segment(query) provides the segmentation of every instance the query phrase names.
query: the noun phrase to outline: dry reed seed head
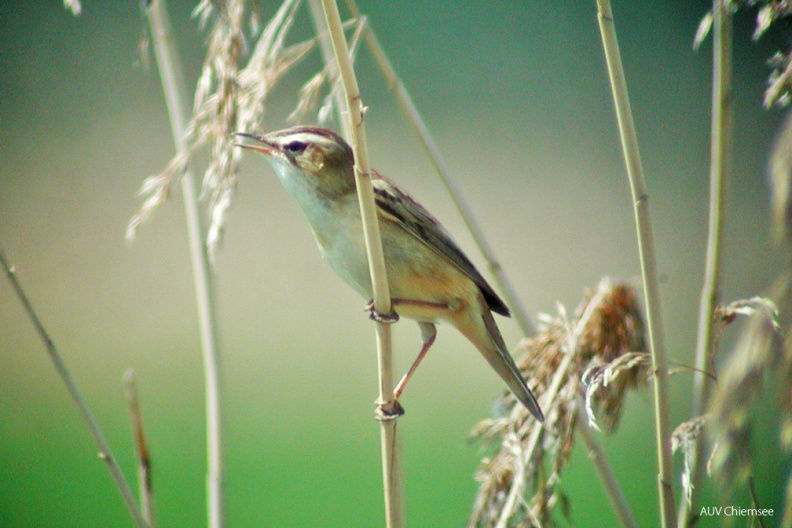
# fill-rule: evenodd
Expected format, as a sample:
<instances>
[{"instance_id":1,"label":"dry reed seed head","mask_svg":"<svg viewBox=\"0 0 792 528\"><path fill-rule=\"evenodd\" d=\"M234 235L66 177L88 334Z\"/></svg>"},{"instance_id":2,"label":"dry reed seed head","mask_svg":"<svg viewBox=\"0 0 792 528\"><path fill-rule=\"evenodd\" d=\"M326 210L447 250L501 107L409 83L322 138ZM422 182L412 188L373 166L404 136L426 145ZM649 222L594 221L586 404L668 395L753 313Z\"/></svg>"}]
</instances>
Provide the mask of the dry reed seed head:
<instances>
[{"instance_id":1,"label":"dry reed seed head","mask_svg":"<svg viewBox=\"0 0 792 528\"><path fill-rule=\"evenodd\" d=\"M477 473L480 486L469 523L471 527L495 527L513 488L530 491L530 500L521 500L508 526L551 526L552 510L548 505L557 503L561 489L558 474L567 462L573 441L571 425L575 419L574 408L569 409L569 402L575 400L560 391L559 396L544 408L546 420L542 431L535 431L535 427L541 427L524 407L510 394L504 395L501 402L505 411L494 418L480 422L473 434L489 441L491 445L499 444L493 457L484 459ZM567 324L560 317L548 322L537 337L523 341L515 355L522 351L517 364L522 371L530 374L528 382L540 394L548 387L563 358L567 337ZM541 435L534 451L529 455L527 451L530 438L535 433ZM574 372L568 376L564 386L575 392Z\"/></svg>"},{"instance_id":2,"label":"dry reed seed head","mask_svg":"<svg viewBox=\"0 0 792 528\"><path fill-rule=\"evenodd\" d=\"M726 305L717 307L716 313L724 324L729 324L735 321L739 316L751 317L755 315L764 318L773 325L774 329L779 332L781 329L778 320L779 311L775 303L770 299L766 297L755 296L755 297L748 299L734 301Z\"/></svg>"},{"instance_id":3,"label":"dry reed seed head","mask_svg":"<svg viewBox=\"0 0 792 528\"><path fill-rule=\"evenodd\" d=\"M627 352L641 352L646 351L643 315L635 292L626 282L614 282L607 278L601 281L598 287L600 301L589 318L579 339L579 345L584 359L589 360L597 356L603 364L610 362ZM596 292L589 292L586 301L579 306L576 316L581 317Z\"/></svg>"},{"instance_id":4,"label":"dry reed seed head","mask_svg":"<svg viewBox=\"0 0 792 528\"><path fill-rule=\"evenodd\" d=\"M469 523L470 527L494 526L498 518L499 509L491 507L492 505L501 504L505 501L514 479L513 462L505 457L496 457L492 459L484 458L475 478L481 483L480 490L474 502L473 509L474 514Z\"/></svg>"},{"instance_id":5,"label":"dry reed seed head","mask_svg":"<svg viewBox=\"0 0 792 528\"><path fill-rule=\"evenodd\" d=\"M712 426L709 430L712 442L718 444L711 458L711 470L725 487L743 481L751 473L751 432L756 418L753 406L761 391L765 375L777 371L783 357L782 342L776 317L775 305L767 299L756 298L731 304L727 308L736 306L737 313L748 315L748 321L742 331L735 347L722 370L717 389L710 402L708 412L712 417ZM788 379L783 381L788 388L792 380Z\"/></svg>"},{"instance_id":6,"label":"dry reed seed head","mask_svg":"<svg viewBox=\"0 0 792 528\"><path fill-rule=\"evenodd\" d=\"M528 456L528 443L537 426L541 428L511 394L505 395L501 401L505 413L480 423L474 433L494 444L500 439L500 447L495 456L483 463L478 475L481 484L469 526L495 526L508 497L514 488L530 495L512 513L509 526L554 526L554 510L568 516L569 502L561 486L561 474L569 461L574 444L575 425L582 401L580 380L585 366L595 363L599 391L589 399L599 404L605 417L606 427L615 428L626 387L644 383L650 360L645 353L635 351L643 348L643 322L636 295L626 283L603 280L597 289L588 293L575 313L575 321L570 321L563 307L559 307L557 317L542 316L543 327L536 337L524 340L515 351L518 366L529 384L540 395L547 394L558 375L564 375L551 402L542 402L546 419L536 449ZM567 355L571 348L574 354L570 359ZM609 358L609 363L603 364L602 358Z\"/></svg>"},{"instance_id":7,"label":"dry reed seed head","mask_svg":"<svg viewBox=\"0 0 792 528\"><path fill-rule=\"evenodd\" d=\"M567 330L564 322L557 319L546 324L536 337L524 340L518 344L514 354L517 358L517 365L530 385L536 392L541 393L548 388L554 374L563 360L565 353Z\"/></svg>"},{"instance_id":8,"label":"dry reed seed head","mask_svg":"<svg viewBox=\"0 0 792 528\"><path fill-rule=\"evenodd\" d=\"M300 97L297 105L287 118L288 122L296 123L303 119L316 105L323 86L328 76L328 68L327 66L309 79L300 89ZM321 120L318 124L324 124Z\"/></svg>"},{"instance_id":9,"label":"dry reed seed head","mask_svg":"<svg viewBox=\"0 0 792 528\"><path fill-rule=\"evenodd\" d=\"M604 430L609 433L615 431L620 420L627 390L644 386L651 366L650 358L646 351L643 318L636 293L627 282L615 282L605 277L600 283L596 291L588 293L587 298L579 307L577 313L579 317L588 310L592 310L580 336L578 346L586 369L581 380L586 387L585 404L590 425L599 429L594 417L599 414ZM590 307L589 302L598 301L596 306Z\"/></svg>"},{"instance_id":10,"label":"dry reed seed head","mask_svg":"<svg viewBox=\"0 0 792 528\"><path fill-rule=\"evenodd\" d=\"M675 429L672 435L672 449L674 453L680 449L682 450L684 464L681 478L682 484L686 499L690 506L692 499L692 486L691 482L692 476L694 448L708 418L706 414L682 423Z\"/></svg>"},{"instance_id":11,"label":"dry reed seed head","mask_svg":"<svg viewBox=\"0 0 792 528\"><path fill-rule=\"evenodd\" d=\"M193 114L187 127L185 151L176 154L160 175L147 179L141 192L145 202L130 223L127 236L132 237L141 223L149 218L154 209L164 204L194 153L201 149L208 149L210 162L205 167L202 188L202 197L208 204L210 220L206 243L210 259L214 259L236 186L238 164L242 153L229 139L236 130L253 130L261 128L265 100L275 83L311 49L314 39L287 47L283 44L292 25L300 0L286 0L262 32L245 68L239 69L248 51L244 31L247 10L245 0L227 0L217 4L209 0L201 0L193 12L203 29L210 24L207 51L195 92Z\"/></svg>"},{"instance_id":12,"label":"dry reed seed head","mask_svg":"<svg viewBox=\"0 0 792 528\"><path fill-rule=\"evenodd\" d=\"M645 385L648 374L651 369L651 358L649 354L644 352L629 352L604 365L599 365L597 360L585 372L582 377L582 382L586 388L585 397L585 406L590 426L601 431L596 418L597 414L605 432L612 433L617 429L625 400L627 389Z\"/></svg>"},{"instance_id":13,"label":"dry reed seed head","mask_svg":"<svg viewBox=\"0 0 792 528\"><path fill-rule=\"evenodd\" d=\"M134 239L140 226L160 207L168 200L173 189L186 169L187 157L186 153L177 153L159 175L147 177L143 182L138 192L139 196L144 197L144 201L137 213L131 219L127 227L126 237L129 241Z\"/></svg>"}]
</instances>

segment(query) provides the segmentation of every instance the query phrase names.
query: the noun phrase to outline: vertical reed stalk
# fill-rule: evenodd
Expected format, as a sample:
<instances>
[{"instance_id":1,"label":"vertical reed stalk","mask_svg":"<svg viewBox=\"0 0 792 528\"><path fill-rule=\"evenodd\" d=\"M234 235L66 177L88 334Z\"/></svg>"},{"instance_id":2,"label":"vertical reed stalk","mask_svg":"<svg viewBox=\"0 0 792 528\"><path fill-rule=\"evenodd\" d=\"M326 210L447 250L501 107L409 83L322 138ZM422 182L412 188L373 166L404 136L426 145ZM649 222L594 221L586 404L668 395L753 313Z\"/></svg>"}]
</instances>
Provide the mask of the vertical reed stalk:
<instances>
[{"instance_id":1,"label":"vertical reed stalk","mask_svg":"<svg viewBox=\"0 0 792 528\"><path fill-rule=\"evenodd\" d=\"M658 468L658 495L661 523L664 528L671 528L674 524L675 509L671 467L671 436L668 399L668 369L665 351L654 243L649 211L648 195L646 190L638 145L618 43L609 0L597 0L598 18L613 96L625 162L633 200L646 309L648 343L653 362L656 441Z\"/></svg>"},{"instance_id":2,"label":"vertical reed stalk","mask_svg":"<svg viewBox=\"0 0 792 528\"><path fill-rule=\"evenodd\" d=\"M368 25L363 32L366 44L380 68L384 77L424 148L485 260L490 271L504 296L506 303L524 335L530 337L536 335L536 328L532 320L509 278L504 271L473 212L451 174L450 170L408 92L389 60L372 29ZM347 0L347 4L354 17L360 20L361 15L354 0Z\"/></svg>"},{"instance_id":3,"label":"vertical reed stalk","mask_svg":"<svg viewBox=\"0 0 792 528\"><path fill-rule=\"evenodd\" d=\"M317 35L324 64L328 71L328 83L333 93L336 111L336 115L342 134L346 138L351 138L351 133L349 120L344 119L342 111L345 106L345 97L341 90L336 90L336 83L339 77L338 68L334 54L333 45L328 32L321 0L309 0L308 4L312 19Z\"/></svg>"},{"instance_id":4,"label":"vertical reed stalk","mask_svg":"<svg viewBox=\"0 0 792 528\"><path fill-rule=\"evenodd\" d=\"M732 102L731 81L731 55L732 39L731 16L723 0L713 0L713 60L710 186L708 234L704 280L700 301L692 409L690 414L694 419L702 414L708 403L712 381L706 373L711 371L709 361L712 350L714 313L719 301L720 259L723 220L722 211L724 199L723 186L728 167L728 158L731 136L731 106ZM677 523L679 527L687 526L691 512L695 512L698 499L698 487L702 480L706 458L703 453L703 442L700 437L694 441L690 481L690 501L684 500L680 504Z\"/></svg>"},{"instance_id":5,"label":"vertical reed stalk","mask_svg":"<svg viewBox=\"0 0 792 528\"><path fill-rule=\"evenodd\" d=\"M224 472L224 457L222 437L222 418L220 354L217 342L212 280L208 255L204 241L206 232L198 208L196 187L192 173L187 169L181 181L192 265L205 373L207 436L207 503L208 523L210 528L223 528L225 515ZM163 0L152 0L147 10L152 40L169 115L174 142L179 153L186 151L186 131L189 120L188 99L181 66Z\"/></svg>"},{"instance_id":6,"label":"vertical reed stalk","mask_svg":"<svg viewBox=\"0 0 792 528\"><path fill-rule=\"evenodd\" d=\"M391 314L392 309L373 191L370 178L370 170L363 116L365 110L352 64L337 5L335 0L322 0L326 20L346 97L350 134L349 139L355 155L355 175L373 290L374 311L386 315ZM403 527L401 468L401 458L397 444L396 431L397 415L388 415L387 410L395 410L393 374L391 351L391 329L388 323L377 321L377 341L380 391L379 398L383 479L387 528L399 528Z\"/></svg>"},{"instance_id":7,"label":"vertical reed stalk","mask_svg":"<svg viewBox=\"0 0 792 528\"><path fill-rule=\"evenodd\" d=\"M97 447L99 457L105 464L117 489L118 489L137 528L149 528L134 497L133 493L104 436L84 396L74 380L68 368L38 316L16 276L14 268L7 259L0 245L0 263L16 295L22 304L28 317L45 347L50 358L57 372L78 408L79 412Z\"/></svg>"}]
</instances>

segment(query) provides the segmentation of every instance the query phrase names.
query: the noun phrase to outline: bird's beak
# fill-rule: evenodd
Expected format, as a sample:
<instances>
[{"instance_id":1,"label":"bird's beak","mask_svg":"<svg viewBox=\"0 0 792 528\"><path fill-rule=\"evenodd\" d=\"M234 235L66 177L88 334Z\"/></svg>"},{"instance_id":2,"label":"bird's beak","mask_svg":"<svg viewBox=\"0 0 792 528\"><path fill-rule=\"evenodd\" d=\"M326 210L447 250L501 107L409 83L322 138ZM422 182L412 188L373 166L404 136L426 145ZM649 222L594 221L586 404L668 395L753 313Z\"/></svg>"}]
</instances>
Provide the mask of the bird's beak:
<instances>
[{"instance_id":1,"label":"bird's beak","mask_svg":"<svg viewBox=\"0 0 792 528\"><path fill-rule=\"evenodd\" d=\"M247 133L238 132L233 134L234 137L240 137L249 139L255 141L255 144L235 142L235 146L260 152L267 156L271 156L280 150L276 145L275 145L266 140L263 136L259 136Z\"/></svg>"}]
</instances>

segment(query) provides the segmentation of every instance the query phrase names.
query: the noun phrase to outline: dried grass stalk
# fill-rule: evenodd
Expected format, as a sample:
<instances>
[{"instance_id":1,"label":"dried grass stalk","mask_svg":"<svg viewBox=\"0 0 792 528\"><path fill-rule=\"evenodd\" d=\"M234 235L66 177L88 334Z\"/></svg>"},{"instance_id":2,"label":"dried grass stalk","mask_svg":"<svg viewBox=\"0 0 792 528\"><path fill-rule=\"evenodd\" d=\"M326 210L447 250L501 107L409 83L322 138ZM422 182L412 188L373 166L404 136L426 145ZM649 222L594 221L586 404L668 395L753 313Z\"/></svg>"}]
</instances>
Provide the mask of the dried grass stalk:
<instances>
[{"instance_id":1,"label":"dried grass stalk","mask_svg":"<svg viewBox=\"0 0 792 528\"><path fill-rule=\"evenodd\" d=\"M477 475L480 485L469 527L519 526L555 526L555 511L569 518L570 502L561 485L561 476L569 461L575 439L574 434L578 413L586 412L581 406L583 390L581 379L583 372L595 365L606 365L625 357L634 357L635 349L643 346L643 322L635 294L628 285L604 279L595 292L589 293L576 312L574 320L570 321L562 307L555 318L545 318L541 332L534 338L523 341L517 349L523 354L518 363L528 382L544 399L542 403L546 418L545 424L537 423L526 409L510 394L505 394L500 401L502 411L499 416L480 422L473 431L474 436L497 448L495 455L483 460ZM602 395L601 407L608 423L617 424L627 389L639 385L643 381L609 385L614 390ZM645 361L622 372L625 379L645 380ZM508 514L504 520L504 508L512 508ZM521 492L514 501L515 489Z\"/></svg>"},{"instance_id":2,"label":"dried grass stalk","mask_svg":"<svg viewBox=\"0 0 792 528\"><path fill-rule=\"evenodd\" d=\"M124 376L124 382L128 408L132 424L134 442L138 465L138 481L141 509L145 519L150 528L157 528L156 512L153 482L152 462L147 439L143 425L142 414L140 410L136 379L134 369L128 369Z\"/></svg>"},{"instance_id":3,"label":"dried grass stalk","mask_svg":"<svg viewBox=\"0 0 792 528\"><path fill-rule=\"evenodd\" d=\"M647 324L647 345L652 358L654 377L655 436L658 477L657 481L661 526L671 528L674 523L675 500L674 496L670 439L671 432L669 410L668 380L669 376L665 345L664 331L654 239L649 204L649 195L645 182L640 153L615 26L610 0L597 0L598 19L614 103L623 154L632 197L645 301Z\"/></svg>"}]
</instances>

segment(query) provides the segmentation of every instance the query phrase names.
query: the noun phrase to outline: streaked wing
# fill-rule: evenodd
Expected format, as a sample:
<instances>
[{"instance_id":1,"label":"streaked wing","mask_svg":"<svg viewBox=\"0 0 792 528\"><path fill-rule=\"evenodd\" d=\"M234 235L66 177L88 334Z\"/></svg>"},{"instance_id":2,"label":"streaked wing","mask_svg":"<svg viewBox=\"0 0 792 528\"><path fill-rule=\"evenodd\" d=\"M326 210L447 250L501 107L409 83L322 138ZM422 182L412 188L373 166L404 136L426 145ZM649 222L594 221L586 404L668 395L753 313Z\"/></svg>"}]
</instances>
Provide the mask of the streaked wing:
<instances>
[{"instance_id":1,"label":"streaked wing","mask_svg":"<svg viewBox=\"0 0 792 528\"><path fill-rule=\"evenodd\" d=\"M448 233L430 213L392 182L383 176L375 172L372 179L372 184L375 196L375 202L382 212L401 224L409 232L439 254L451 261L455 266L472 280L480 288L490 310L505 316L509 316L509 310L468 258L459 248Z\"/></svg>"}]
</instances>

